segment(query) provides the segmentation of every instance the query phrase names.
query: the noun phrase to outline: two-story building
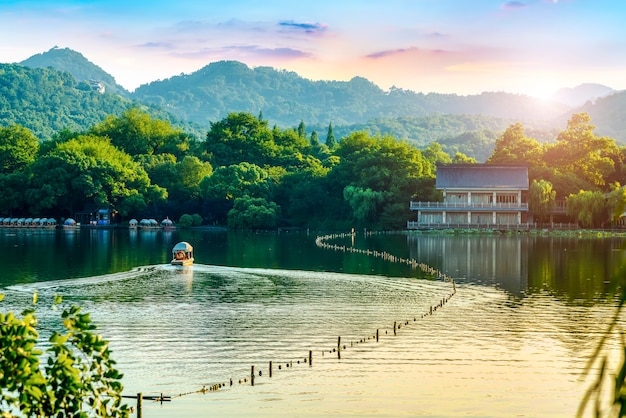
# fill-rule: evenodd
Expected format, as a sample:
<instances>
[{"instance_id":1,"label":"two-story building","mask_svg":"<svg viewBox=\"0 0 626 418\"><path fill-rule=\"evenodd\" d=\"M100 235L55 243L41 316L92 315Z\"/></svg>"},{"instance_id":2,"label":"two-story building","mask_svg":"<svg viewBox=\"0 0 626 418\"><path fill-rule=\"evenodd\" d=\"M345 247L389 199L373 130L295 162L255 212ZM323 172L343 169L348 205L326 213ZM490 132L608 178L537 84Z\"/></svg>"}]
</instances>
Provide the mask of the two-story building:
<instances>
[{"instance_id":1,"label":"two-story building","mask_svg":"<svg viewBox=\"0 0 626 418\"><path fill-rule=\"evenodd\" d=\"M417 221L409 221L407 225L408 229L441 228L485 228L518 229L528 224L528 208L527 197L529 186L528 167L521 165L491 164L441 164L437 166L436 181L436 189L443 193L443 202L411 202L409 208L417 214Z\"/></svg>"}]
</instances>

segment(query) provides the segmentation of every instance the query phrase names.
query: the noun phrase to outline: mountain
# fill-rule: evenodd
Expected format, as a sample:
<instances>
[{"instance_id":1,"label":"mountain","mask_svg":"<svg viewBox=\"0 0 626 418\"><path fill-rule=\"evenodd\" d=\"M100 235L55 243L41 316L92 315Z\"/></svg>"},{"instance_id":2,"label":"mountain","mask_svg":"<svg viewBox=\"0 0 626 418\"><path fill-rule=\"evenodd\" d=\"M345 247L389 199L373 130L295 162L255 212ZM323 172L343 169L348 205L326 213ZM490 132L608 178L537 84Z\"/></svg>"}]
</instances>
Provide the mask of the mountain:
<instances>
[{"instance_id":1,"label":"mountain","mask_svg":"<svg viewBox=\"0 0 626 418\"><path fill-rule=\"evenodd\" d=\"M129 97L129 92L116 83L115 79L101 68L88 60L80 53L67 48L59 48L55 46L46 52L34 55L19 63L19 64L33 68L46 68L51 67L61 71L65 71L71 74L76 80L89 83L94 89L98 90L98 84L102 85L104 91L118 94L124 97Z\"/></svg>"},{"instance_id":2,"label":"mountain","mask_svg":"<svg viewBox=\"0 0 626 418\"><path fill-rule=\"evenodd\" d=\"M616 139L618 143L626 143L626 91L621 91L586 103L573 111L576 113L587 112L591 118L591 123L597 127L595 133L598 135L608 136Z\"/></svg>"},{"instance_id":3,"label":"mountain","mask_svg":"<svg viewBox=\"0 0 626 418\"><path fill-rule=\"evenodd\" d=\"M449 152L460 151L481 161L489 154L498 135L514 122L523 122L528 135L543 141L551 141L573 113L586 111L590 114L599 134L611 136L621 143L626 143L626 93L617 93L604 97L599 97L613 90L606 86L589 84L562 91L554 97L576 104L583 99L585 104L575 108L562 103L502 92L488 92L477 95L461 96L453 94L419 93L394 87L386 92L365 78L355 77L349 81L314 81L306 79L293 72L265 67L251 68L237 61L214 62L195 72L145 84L130 93L116 84L113 77L75 51L55 47L44 53L35 55L19 64L0 64L0 125L19 123L31 129L41 138L47 138L62 129L82 130L90 128L109 114L118 115L130 106L139 106L154 116L171 122L200 137L204 136L211 123L223 119L228 113L242 111L257 114L262 113L264 119L283 128L294 127L303 121L323 139L329 123L333 124L337 138L354 130L367 130L373 133L389 134L422 147L436 140ZM89 80L95 80L105 85L105 94L99 93Z\"/></svg>"},{"instance_id":4,"label":"mountain","mask_svg":"<svg viewBox=\"0 0 626 418\"><path fill-rule=\"evenodd\" d=\"M45 68L33 68L15 64L0 64L0 126L21 125L29 129L40 139L45 140L64 129L75 131L84 131L99 123L110 115L118 116L131 107L139 107L153 117L168 121L174 125L182 127L191 133L200 132L190 124L178 121L169 114L158 108L139 104L117 94L97 92L87 83L77 81L69 72L59 71L51 67Z\"/></svg>"},{"instance_id":5,"label":"mountain","mask_svg":"<svg viewBox=\"0 0 626 418\"><path fill-rule=\"evenodd\" d=\"M586 102L611 95L616 92L612 88L601 84L588 83L582 84L572 88L563 88L556 91L550 98L554 101L568 105L572 107L578 107L584 105Z\"/></svg>"},{"instance_id":6,"label":"mountain","mask_svg":"<svg viewBox=\"0 0 626 418\"><path fill-rule=\"evenodd\" d=\"M308 124L326 125L331 122L335 125L346 125L366 122L372 119L409 116L425 116L437 114L476 115L481 114L501 118L508 118L525 121L530 120L548 120L563 114L568 110L567 106L530 97L499 92L468 96L430 93L426 95L397 88L385 91L363 77L355 77L349 81L312 81L301 77L293 72L281 71L268 67L259 67L252 69L242 63L234 61L221 61L210 64L195 72L145 84L136 89L132 96L138 101L163 106L179 117L204 125L224 118L229 112L243 111L255 114L262 112L265 118L283 127L296 126L302 119Z\"/></svg>"}]
</instances>

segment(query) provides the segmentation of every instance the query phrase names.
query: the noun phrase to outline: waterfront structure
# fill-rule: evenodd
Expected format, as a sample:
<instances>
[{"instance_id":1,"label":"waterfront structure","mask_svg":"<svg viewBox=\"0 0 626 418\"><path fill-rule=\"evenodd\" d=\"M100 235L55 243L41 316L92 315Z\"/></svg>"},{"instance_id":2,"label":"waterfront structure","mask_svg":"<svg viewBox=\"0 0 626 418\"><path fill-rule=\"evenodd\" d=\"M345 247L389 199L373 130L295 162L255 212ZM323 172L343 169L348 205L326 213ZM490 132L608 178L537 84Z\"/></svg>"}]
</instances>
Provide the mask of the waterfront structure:
<instances>
[{"instance_id":1,"label":"waterfront structure","mask_svg":"<svg viewBox=\"0 0 626 418\"><path fill-rule=\"evenodd\" d=\"M524 165L494 164L437 164L436 189L442 192L442 202L410 202L410 209L416 213L416 220L408 222L407 227L411 229L476 228L513 229L525 229L528 225L528 167Z\"/></svg>"}]
</instances>

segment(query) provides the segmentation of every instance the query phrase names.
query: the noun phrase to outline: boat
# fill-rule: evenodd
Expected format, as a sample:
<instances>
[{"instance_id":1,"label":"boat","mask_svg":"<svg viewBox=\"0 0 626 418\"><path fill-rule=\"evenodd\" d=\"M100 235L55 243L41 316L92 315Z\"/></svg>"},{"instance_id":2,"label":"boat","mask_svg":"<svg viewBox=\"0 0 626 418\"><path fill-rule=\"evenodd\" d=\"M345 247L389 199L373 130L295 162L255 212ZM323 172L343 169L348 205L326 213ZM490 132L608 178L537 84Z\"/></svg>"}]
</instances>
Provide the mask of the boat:
<instances>
[{"instance_id":1,"label":"boat","mask_svg":"<svg viewBox=\"0 0 626 418\"><path fill-rule=\"evenodd\" d=\"M79 227L79 224L72 218L66 218L63 222L62 226L66 229L74 229Z\"/></svg>"},{"instance_id":2,"label":"boat","mask_svg":"<svg viewBox=\"0 0 626 418\"><path fill-rule=\"evenodd\" d=\"M174 225L173 221L168 218L170 217L167 217L161 221L161 226L165 229L174 229Z\"/></svg>"},{"instance_id":3,"label":"boat","mask_svg":"<svg viewBox=\"0 0 626 418\"><path fill-rule=\"evenodd\" d=\"M173 247L172 252L173 257L171 263L173 265L189 266L193 264L194 260L193 253L193 248L188 242L180 242Z\"/></svg>"}]
</instances>

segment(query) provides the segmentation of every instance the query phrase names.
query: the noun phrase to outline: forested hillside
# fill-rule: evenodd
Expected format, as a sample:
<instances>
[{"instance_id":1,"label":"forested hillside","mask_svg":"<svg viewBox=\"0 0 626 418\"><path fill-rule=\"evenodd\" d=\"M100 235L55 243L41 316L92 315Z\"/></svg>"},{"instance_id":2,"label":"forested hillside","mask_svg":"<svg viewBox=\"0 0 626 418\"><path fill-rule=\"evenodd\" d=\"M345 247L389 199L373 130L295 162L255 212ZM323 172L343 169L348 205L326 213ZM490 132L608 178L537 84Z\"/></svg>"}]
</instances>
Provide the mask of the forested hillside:
<instances>
[{"instance_id":1,"label":"forested hillside","mask_svg":"<svg viewBox=\"0 0 626 418\"><path fill-rule=\"evenodd\" d=\"M44 53L34 55L18 64L33 68L46 68L51 67L57 70L70 73L79 82L84 81L88 82L92 80L103 84L106 92L115 93L128 98L129 92L115 82L115 78L100 67L92 63L88 60L80 53L67 48L61 48L55 47Z\"/></svg>"},{"instance_id":2,"label":"forested hillside","mask_svg":"<svg viewBox=\"0 0 626 418\"><path fill-rule=\"evenodd\" d=\"M266 67L250 68L240 62L230 61L212 63L193 73L176 76L166 80L155 81L141 86L132 94L139 101L166 107L179 117L205 125L221 118L233 111L262 112L264 117L283 127L294 126L302 119L309 125L326 125L331 122L336 126L367 122L373 119L413 116L427 116L436 114L481 115L525 121L539 120L546 121L562 115L568 108L562 104L550 103L529 97L505 93L484 93L480 95L464 96L431 93L424 94L396 88L385 91L366 79L358 76L347 82L335 81L314 81L303 78L295 73Z\"/></svg>"},{"instance_id":3,"label":"forested hillside","mask_svg":"<svg viewBox=\"0 0 626 418\"><path fill-rule=\"evenodd\" d=\"M294 128L303 122L309 135L314 131L323 142L329 123L333 125L337 139L362 129L372 135L389 134L423 149L434 141L440 142L443 150L452 155L457 151L483 162L495 147L495 138L514 122L522 122L533 137L542 142L553 141L558 130L563 128L572 112L565 106L524 96L502 93L487 93L471 96L461 96L450 94L422 94L394 87L385 91L364 78L356 77L347 82L306 80L295 73L266 67L250 68L240 62L228 61L212 63L195 72L149 83L130 94L117 85L113 77L74 50L55 48L21 62L29 67L12 64L0 64L0 126L19 124L27 127L42 140L63 129L84 130L103 120L106 115L119 115L130 107L140 107L151 115L170 122L203 140L212 122L222 119L232 112L242 111L261 115L272 126ZM626 143L626 93L617 93L588 104L575 111L589 113L598 126L597 133L615 138L618 143ZM101 82L107 87L104 94L97 93L88 82L93 79ZM580 86L572 91L578 100L590 92ZM116 91L133 99L127 99L112 93ZM594 93L607 90L595 86Z\"/></svg>"},{"instance_id":4,"label":"forested hillside","mask_svg":"<svg viewBox=\"0 0 626 418\"><path fill-rule=\"evenodd\" d=\"M575 111L578 112L585 112L589 114L598 128L598 133L604 135L614 138L620 143L626 143L626 91L622 91L606 97L600 98L592 102L589 102Z\"/></svg>"},{"instance_id":5,"label":"forested hillside","mask_svg":"<svg viewBox=\"0 0 626 418\"><path fill-rule=\"evenodd\" d=\"M78 82L71 74L50 68L31 68L16 64L0 64L0 126L22 125L30 130L40 139L49 139L56 133L64 129L75 130L84 130L100 122L110 115L120 115L126 110L140 105L117 94L107 93L102 94L95 90L85 81ZM171 121L195 134L204 134L201 130L189 123L179 122L168 113L154 106L140 106L146 111L156 117Z\"/></svg>"},{"instance_id":6,"label":"forested hillside","mask_svg":"<svg viewBox=\"0 0 626 418\"><path fill-rule=\"evenodd\" d=\"M438 142L444 151L451 155L460 152L483 162L490 156L494 148L496 138L509 126L518 121L514 119L506 119L480 115L442 115L436 114L431 116L388 118L374 119L366 123L335 127L334 131L338 137L342 137L354 131L365 131L371 134L391 135L397 138L405 140L419 148L426 148L431 142ZM550 129L528 129L537 140L544 142L550 142L556 137L557 127ZM315 127L321 132L325 132L323 127Z\"/></svg>"}]
</instances>

